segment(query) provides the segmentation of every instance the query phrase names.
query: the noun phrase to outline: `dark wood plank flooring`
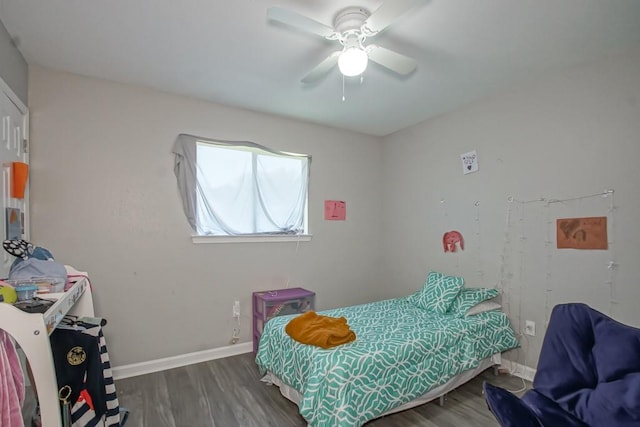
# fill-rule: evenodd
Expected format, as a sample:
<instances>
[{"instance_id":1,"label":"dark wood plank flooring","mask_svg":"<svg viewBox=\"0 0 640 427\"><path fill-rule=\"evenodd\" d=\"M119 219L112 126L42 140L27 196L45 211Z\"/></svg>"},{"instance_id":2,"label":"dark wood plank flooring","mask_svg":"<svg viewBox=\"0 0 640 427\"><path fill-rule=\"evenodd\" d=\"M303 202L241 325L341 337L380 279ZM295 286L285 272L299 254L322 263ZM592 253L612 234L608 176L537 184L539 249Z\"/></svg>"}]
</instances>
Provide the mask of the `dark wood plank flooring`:
<instances>
[{"instance_id":1,"label":"dark wood plank flooring","mask_svg":"<svg viewBox=\"0 0 640 427\"><path fill-rule=\"evenodd\" d=\"M307 425L298 412L298 407L282 396L277 387L267 385L259 381L259 373L252 353L231 357L165 371L116 381L120 404L132 411L125 427L303 427ZM442 408L436 401L405 411L368 422L365 427L415 426L420 427L494 427L499 425L488 410L482 392L482 382L485 380L512 390L523 388L522 380L505 374L496 377L490 369L448 395Z\"/></svg>"}]
</instances>

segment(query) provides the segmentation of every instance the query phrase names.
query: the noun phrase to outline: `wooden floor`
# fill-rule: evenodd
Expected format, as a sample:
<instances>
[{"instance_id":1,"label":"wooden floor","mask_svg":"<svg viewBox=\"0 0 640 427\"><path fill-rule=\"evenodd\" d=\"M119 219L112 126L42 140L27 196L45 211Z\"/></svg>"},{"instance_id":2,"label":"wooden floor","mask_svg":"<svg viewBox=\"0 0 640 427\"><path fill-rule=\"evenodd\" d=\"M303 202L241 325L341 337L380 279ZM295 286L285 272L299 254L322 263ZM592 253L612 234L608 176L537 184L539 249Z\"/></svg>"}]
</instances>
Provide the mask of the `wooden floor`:
<instances>
[{"instance_id":1,"label":"wooden floor","mask_svg":"<svg viewBox=\"0 0 640 427\"><path fill-rule=\"evenodd\" d=\"M259 376L253 354L249 353L204 363L116 381L120 404L132 411L125 427L305 427L306 423L298 413L297 406L283 397L276 386L269 386L259 381ZM365 427L392 427L402 426L431 427L470 427L499 426L488 410L482 392L483 380L514 390L522 388L522 380L508 375L494 376L490 368L478 377L447 395L444 407L440 407L436 401L405 411L368 422Z\"/></svg>"}]
</instances>

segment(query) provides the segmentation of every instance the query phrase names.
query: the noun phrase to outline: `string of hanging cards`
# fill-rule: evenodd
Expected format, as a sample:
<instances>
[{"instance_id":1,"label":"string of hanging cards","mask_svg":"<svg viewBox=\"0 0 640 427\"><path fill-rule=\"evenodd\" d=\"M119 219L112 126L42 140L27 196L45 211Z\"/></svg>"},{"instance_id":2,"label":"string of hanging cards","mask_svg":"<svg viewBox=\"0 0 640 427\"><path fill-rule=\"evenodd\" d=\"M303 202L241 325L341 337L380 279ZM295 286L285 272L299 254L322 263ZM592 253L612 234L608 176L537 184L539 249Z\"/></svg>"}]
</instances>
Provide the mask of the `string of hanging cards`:
<instances>
[{"instance_id":1,"label":"string of hanging cards","mask_svg":"<svg viewBox=\"0 0 640 427\"><path fill-rule=\"evenodd\" d=\"M619 304L616 288L616 276L618 264L616 260L616 247L613 237L615 230L615 212L614 189L607 189L602 192L566 198L540 198L528 200L519 200L512 196L508 196L505 223L503 249L500 258L500 279L497 286L503 295L506 312L511 313L511 292L504 293L504 290L514 277L513 273L507 270L513 256L513 244L511 240L512 220L512 213L514 206L518 206L520 211L519 220L519 236L518 240L519 268L518 276L520 298L518 304L518 319L521 315L522 295L522 286L524 278L524 256L526 252L527 240L524 230L525 206L531 204L540 204L545 210L546 234L544 243L546 248L545 301L545 330L547 325L552 307L551 295L553 291L552 278L552 260L553 252L556 248L554 238L556 222L551 217L550 207L555 204L594 198L605 198L609 200L609 206L607 210L608 226L610 230L607 234L607 247L609 255L609 260L603 267L607 267L609 276L605 284L609 289L609 315L613 314L614 305Z\"/></svg>"}]
</instances>

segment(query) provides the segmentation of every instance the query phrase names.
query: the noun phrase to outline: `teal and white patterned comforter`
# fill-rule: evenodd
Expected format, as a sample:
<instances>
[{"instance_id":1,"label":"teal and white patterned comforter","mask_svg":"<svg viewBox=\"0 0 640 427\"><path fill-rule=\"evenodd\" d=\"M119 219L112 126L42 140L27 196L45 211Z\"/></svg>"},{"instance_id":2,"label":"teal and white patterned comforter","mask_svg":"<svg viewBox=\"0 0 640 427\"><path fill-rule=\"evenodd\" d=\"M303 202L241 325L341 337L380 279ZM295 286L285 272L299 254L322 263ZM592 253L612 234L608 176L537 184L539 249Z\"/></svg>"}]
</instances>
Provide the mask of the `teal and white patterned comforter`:
<instances>
[{"instance_id":1,"label":"teal and white patterned comforter","mask_svg":"<svg viewBox=\"0 0 640 427\"><path fill-rule=\"evenodd\" d=\"M294 316L275 317L265 324L256 359L262 375L268 370L300 393L299 411L311 427L357 427L393 408L412 400L463 371L477 367L480 361L492 355L519 346L505 314L499 311L486 312L464 318L435 314L414 306L403 297L361 305L319 312L324 315L335 317L346 317L351 328L357 335L356 341L327 350L298 343L287 335L284 328Z\"/></svg>"}]
</instances>

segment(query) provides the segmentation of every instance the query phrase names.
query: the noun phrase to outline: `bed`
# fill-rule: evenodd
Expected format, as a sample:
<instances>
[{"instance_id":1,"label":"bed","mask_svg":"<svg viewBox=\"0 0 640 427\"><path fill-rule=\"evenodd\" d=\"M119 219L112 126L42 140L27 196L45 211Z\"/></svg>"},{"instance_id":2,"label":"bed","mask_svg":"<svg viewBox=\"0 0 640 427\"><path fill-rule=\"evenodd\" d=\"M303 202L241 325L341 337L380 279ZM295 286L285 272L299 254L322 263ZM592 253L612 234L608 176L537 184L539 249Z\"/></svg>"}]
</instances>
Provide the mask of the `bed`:
<instances>
[{"instance_id":1,"label":"bed","mask_svg":"<svg viewBox=\"0 0 640 427\"><path fill-rule=\"evenodd\" d=\"M518 343L506 315L498 310L482 312L471 316L461 317L451 314L436 314L415 306L405 297L319 312L330 317L346 317L349 325L357 335L356 341L327 350L298 343L288 336L283 329L294 316L275 317L266 323L256 357L256 362L265 380L281 387L283 395L298 404L300 413L311 427L349 427L360 426L374 418L432 400L465 382L497 362L501 352L517 347Z\"/></svg>"}]
</instances>

